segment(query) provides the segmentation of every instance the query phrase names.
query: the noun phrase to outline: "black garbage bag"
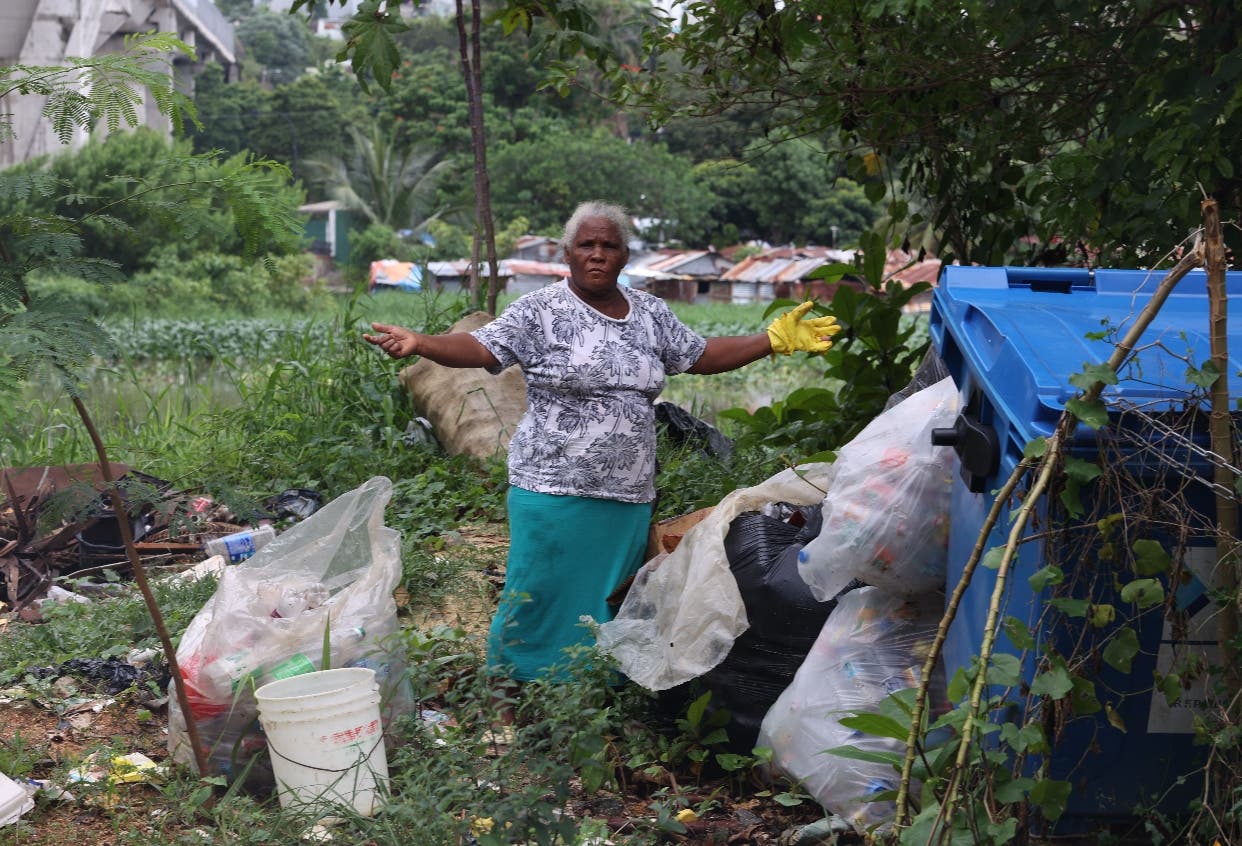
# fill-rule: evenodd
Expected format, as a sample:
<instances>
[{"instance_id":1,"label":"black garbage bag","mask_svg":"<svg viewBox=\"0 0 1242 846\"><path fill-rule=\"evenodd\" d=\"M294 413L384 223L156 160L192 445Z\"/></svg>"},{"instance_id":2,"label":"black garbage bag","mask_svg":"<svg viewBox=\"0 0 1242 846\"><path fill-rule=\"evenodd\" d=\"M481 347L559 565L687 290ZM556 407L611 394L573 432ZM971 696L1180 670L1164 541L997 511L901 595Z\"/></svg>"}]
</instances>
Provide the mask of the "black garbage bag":
<instances>
[{"instance_id":1,"label":"black garbage bag","mask_svg":"<svg viewBox=\"0 0 1242 846\"><path fill-rule=\"evenodd\" d=\"M886 411L918 392L937 384L947 377L952 375L934 346L929 346L927 351L920 365L907 385L890 396L884 407Z\"/></svg>"},{"instance_id":2,"label":"black garbage bag","mask_svg":"<svg viewBox=\"0 0 1242 846\"><path fill-rule=\"evenodd\" d=\"M116 694L135 686L152 681L162 690L166 689L169 680L167 665L161 663L139 667L114 657L103 659L74 658L55 666L34 668L29 671L37 678L52 678L64 675L70 675L95 685L110 694Z\"/></svg>"},{"instance_id":3,"label":"black garbage bag","mask_svg":"<svg viewBox=\"0 0 1242 846\"><path fill-rule=\"evenodd\" d=\"M277 520L288 520L300 521L315 513L323 504L323 496L315 491L307 489L288 489L265 500L263 504L264 514L267 518Z\"/></svg>"},{"instance_id":4,"label":"black garbage bag","mask_svg":"<svg viewBox=\"0 0 1242 846\"><path fill-rule=\"evenodd\" d=\"M661 401L655 404L654 408L657 425L662 426L672 441L677 444L691 444L700 448L708 455L718 458L726 458L732 453L732 442L718 430L674 403Z\"/></svg>"},{"instance_id":5,"label":"black garbage bag","mask_svg":"<svg viewBox=\"0 0 1242 846\"><path fill-rule=\"evenodd\" d=\"M766 712L793 678L836 605L836 599L818 602L798 573L798 551L818 535L823 515L819 505L797 506L776 503L771 513L745 512L735 517L723 544L745 606L750 626L736 641L723 662L699 678L673 689L661 700L665 708L682 709L705 690L711 693L707 712L726 709L732 717L726 728L730 749L743 755L752 751ZM861 586L854 582L846 590Z\"/></svg>"}]
</instances>

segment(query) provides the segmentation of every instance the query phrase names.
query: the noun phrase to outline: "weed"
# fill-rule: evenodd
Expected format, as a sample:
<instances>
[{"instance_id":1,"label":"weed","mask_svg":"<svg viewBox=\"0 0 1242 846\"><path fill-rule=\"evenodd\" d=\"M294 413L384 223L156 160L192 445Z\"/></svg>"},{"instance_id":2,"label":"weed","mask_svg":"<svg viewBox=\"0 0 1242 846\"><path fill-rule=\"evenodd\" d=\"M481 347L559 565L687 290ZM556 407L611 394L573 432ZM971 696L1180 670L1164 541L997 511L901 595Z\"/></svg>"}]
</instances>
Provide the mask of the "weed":
<instances>
[{"instance_id":1,"label":"weed","mask_svg":"<svg viewBox=\"0 0 1242 846\"><path fill-rule=\"evenodd\" d=\"M98 598L89 603L51 602L43 604L44 625L12 627L0 641L0 684L19 680L29 668L59 664L72 658L106 657L135 648L160 648L159 640L141 597L136 590L128 590L120 596ZM215 579L206 578L195 582L157 580L152 586L171 631L181 633L215 589Z\"/></svg>"},{"instance_id":2,"label":"weed","mask_svg":"<svg viewBox=\"0 0 1242 846\"><path fill-rule=\"evenodd\" d=\"M19 729L14 732L12 737L7 740L0 737L0 772L12 778L18 778L29 776L42 758L42 754L39 749L30 745Z\"/></svg>"}]
</instances>

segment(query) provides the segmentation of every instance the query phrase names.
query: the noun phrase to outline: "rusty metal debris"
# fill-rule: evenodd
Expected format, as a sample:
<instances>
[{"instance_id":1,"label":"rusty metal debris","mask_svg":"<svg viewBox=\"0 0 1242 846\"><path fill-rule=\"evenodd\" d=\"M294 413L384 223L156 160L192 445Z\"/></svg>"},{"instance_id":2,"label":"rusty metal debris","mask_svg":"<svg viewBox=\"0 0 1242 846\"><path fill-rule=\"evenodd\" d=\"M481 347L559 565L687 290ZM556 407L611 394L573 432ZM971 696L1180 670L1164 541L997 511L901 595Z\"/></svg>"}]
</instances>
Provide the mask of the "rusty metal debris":
<instances>
[{"instance_id":1,"label":"rusty metal debris","mask_svg":"<svg viewBox=\"0 0 1242 846\"><path fill-rule=\"evenodd\" d=\"M0 596L17 612L46 595L56 579L70 575L84 578L108 568L122 574L128 567L115 512L109 506L98 464L0 469ZM204 539L237 531L241 526L231 521L233 515L207 498L175 490L170 483L113 462L110 473L120 487L140 558L174 562L179 557L200 558Z\"/></svg>"}]
</instances>

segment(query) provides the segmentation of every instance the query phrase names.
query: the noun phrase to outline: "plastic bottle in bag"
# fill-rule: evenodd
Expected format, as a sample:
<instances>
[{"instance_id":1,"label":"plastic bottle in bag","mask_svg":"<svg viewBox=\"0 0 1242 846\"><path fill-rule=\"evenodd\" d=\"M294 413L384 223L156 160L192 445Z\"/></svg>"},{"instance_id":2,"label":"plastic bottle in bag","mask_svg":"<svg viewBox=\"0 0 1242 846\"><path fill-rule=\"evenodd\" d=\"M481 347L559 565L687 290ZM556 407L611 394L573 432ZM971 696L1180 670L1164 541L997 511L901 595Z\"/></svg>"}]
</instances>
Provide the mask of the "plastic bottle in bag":
<instances>
[{"instance_id":1,"label":"plastic bottle in bag","mask_svg":"<svg viewBox=\"0 0 1242 846\"><path fill-rule=\"evenodd\" d=\"M255 659L249 650L242 650L235 653L219 657L202 666L201 675L210 685L215 696L219 699L225 699L232 696L247 676L257 677L262 669L255 665Z\"/></svg>"},{"instance_id":2,"label":"plastic bottle in bag","mask_svg":"<svg viewBox=\"0 0 1242 846\"><path fill-rule=\"evenodd\" d=\"M269 525L262 525L256 528L245 530L221 537L208 540L204 545L205 552L209 555L220 555L230 563L236 563L248 558L276 537L275 529Z\"/></svg>"}]
</instances>

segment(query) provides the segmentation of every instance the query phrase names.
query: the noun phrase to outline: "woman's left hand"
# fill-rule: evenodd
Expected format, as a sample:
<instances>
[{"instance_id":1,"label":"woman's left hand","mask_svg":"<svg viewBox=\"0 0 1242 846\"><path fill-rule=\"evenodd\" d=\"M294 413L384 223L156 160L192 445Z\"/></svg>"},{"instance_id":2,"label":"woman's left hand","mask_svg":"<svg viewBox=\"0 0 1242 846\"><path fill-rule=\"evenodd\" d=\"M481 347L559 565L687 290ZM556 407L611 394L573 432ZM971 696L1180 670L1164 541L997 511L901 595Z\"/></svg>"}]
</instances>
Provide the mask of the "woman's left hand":
<instances>
[{"instance_id":1,"label":"woman's left hand","mask_svg":"<svg viewBox=\"0 0 1242 846\"><path fill-rule=\"evenodd\" d=\"M813 302L808 301L775 319L767 330L773 352L788 355L795 351L816 352L824 352L832 347L832 338L842 329L833 315L808 318L804 317L813 307Z\"/></svg>"}]
</instances>

